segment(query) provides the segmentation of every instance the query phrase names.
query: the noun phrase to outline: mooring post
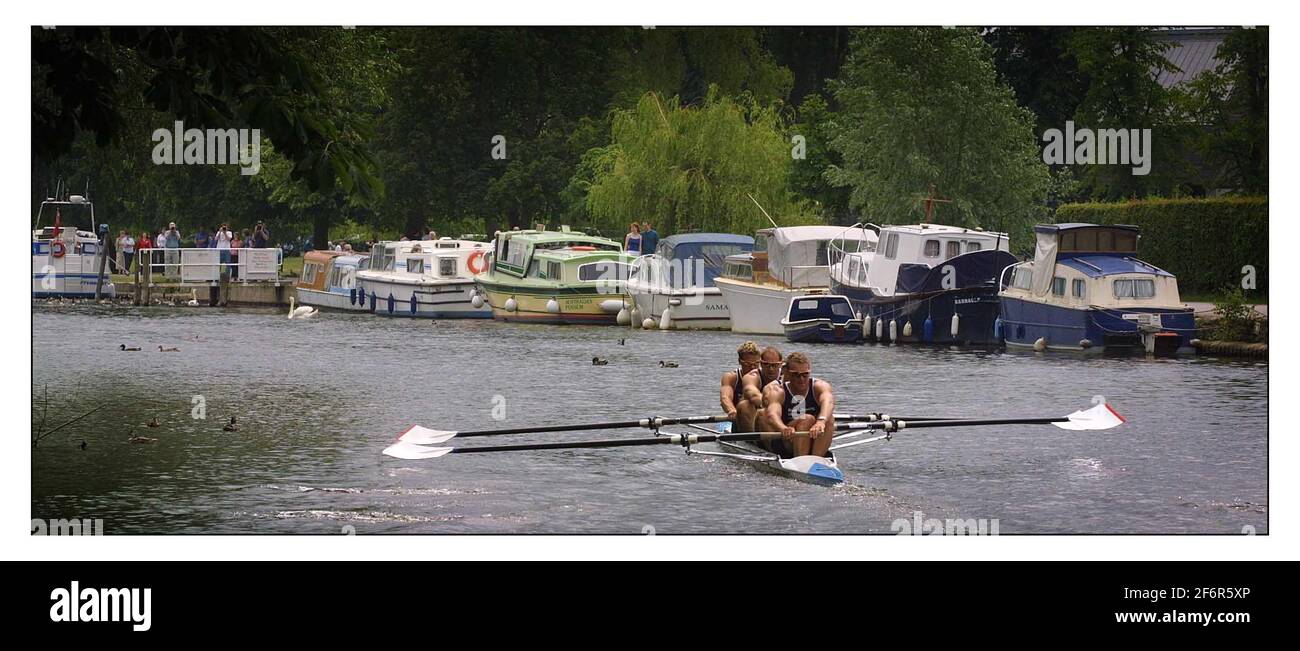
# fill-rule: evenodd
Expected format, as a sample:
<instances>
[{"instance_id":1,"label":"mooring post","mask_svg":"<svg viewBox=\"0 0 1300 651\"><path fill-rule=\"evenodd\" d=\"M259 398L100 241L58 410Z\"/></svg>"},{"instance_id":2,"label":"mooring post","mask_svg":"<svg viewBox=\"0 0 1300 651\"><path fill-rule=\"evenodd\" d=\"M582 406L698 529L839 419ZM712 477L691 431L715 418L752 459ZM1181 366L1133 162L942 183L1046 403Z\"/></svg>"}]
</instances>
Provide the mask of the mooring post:
<instances>
[{"instance_id":1,"label":"mooring post","mask_svg":"<svg viewBox=\"0 0 1300 651\"><path fill-rule=\"evenodd\" d=\"M137 306L141 305L142 292L141 281L141 265L139 264L140 260L137 258L133 273L134 280L133 297L133 304ZM130 254L139 257L139 252Z\"/></svg>"},{"instance_id":2,"label":"mooring post","mask_svg":"<svg viewBox=\"0 0 1300 651\"><path fill-rule=\"evenodd\" d=\"M142 282L142 304L147 305L151 304L152 294L152 282L153 252L151 248L146 256L141 257L141 263L144 267ZM148 260L147 264L143 260Z\"/></svg>"},{"instance_id":3,"label":"mooring post","mask_svg":"<svg viewBox=\"0 0 1300 651\"><path fill-rule=\"evenodd\" d=\"M103 223L99 225L100 235L99 248L98 246L99 257L98 272L95 293L95 301L97 302L101 299L104 280L105 268L107 263L108 245L108 223Z\"/></svg>"}]
</instances>

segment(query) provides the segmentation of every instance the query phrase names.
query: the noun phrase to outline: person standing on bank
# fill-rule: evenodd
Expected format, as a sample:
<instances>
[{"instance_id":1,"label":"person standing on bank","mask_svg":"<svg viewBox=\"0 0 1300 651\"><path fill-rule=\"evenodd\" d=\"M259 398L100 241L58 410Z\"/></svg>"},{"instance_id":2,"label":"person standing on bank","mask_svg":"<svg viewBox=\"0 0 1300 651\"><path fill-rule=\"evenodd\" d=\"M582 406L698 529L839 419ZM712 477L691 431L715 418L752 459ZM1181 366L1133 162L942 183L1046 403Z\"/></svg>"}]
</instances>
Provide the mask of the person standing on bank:
<instances>
[{"instance_id":1,"label":"person standing on bank","mask_svg":"<svg viewBox=\"0 0 1300 651\"><path fill-rule=\"evenodd\" d=\"M127 231L123 231L119 247L123 260L122 273L130 274L135 254L135 248L136 242Z\"/></svg>"},{"instance_id":2,"label":"person standing on bank","mask_svg":"<svg viewBox=\"0 0 1300 651\"><path fill-rule=\"evenodd\" d=\"M625 237L625 250L627 253L640 255L642 250L641 246L642 242L642 238L638 222L632 222L629 227L629 231Z\"/></svg>"},{"instance_id":3,"label":"person standing on bank","mask_svg":"<svg viewBox=\"0 0 1300 651\"><path fill-rule=\"evenodd\" d=\"M654 229L652 224L648 221L642 223L642 252L647 255L656 253L657 246L660 238L658 233Z\"/></svg>"},{"instance_id":4,"label":"person standing on bank","mask_svg":"<svg viewBox=\"0 0 1300 651\"><path fill-rule=\"evenodd\" d=\"M229 229L227 224L223 223L212 237L214 241L213 246L218 250L221 264L221 269L223 273L227 270L231 259L231 243L233 239L233 235Z\"/></svg>"}]
</instances>

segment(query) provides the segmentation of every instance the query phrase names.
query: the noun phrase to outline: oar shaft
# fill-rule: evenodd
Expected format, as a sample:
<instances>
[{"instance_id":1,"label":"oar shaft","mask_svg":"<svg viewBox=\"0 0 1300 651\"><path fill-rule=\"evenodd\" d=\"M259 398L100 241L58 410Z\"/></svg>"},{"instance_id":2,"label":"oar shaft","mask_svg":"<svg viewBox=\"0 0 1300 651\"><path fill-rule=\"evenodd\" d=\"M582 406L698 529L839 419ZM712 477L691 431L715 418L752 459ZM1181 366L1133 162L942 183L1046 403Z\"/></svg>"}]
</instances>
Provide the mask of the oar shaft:
<instances>
[{"instance_id":1,"label":"oar shaft","mask_svg":"<svg viewBox=\"0 0 1300 651\"><path fill-rule=\"evenodd\" d=\"M723 422L731 419L724 415L674 418L648 418L638 420L580 424L540 426L457 432L456 438L520 434L613 429L658 427L691 423L702 423Z\"/></svg>"},{"instance_id":2,"label":"oar shaft","mask_svg":"<svg viewBox=\"0 0 1300 651\"><path fill-rule=\"evenodd\" d=\"M475 453L544 450L610 448L676 444L682 445L723 441L753 441L776 440L782 437L781 432L756 432L754 433L708 434L675 434L644 438L599 440L526 444L462 447L452 449L450 453ZM796 436L801 435L806 436L808 432L795 432Z\"/></svg>"},{"instance_id":3,"label":"oar shaft","mask_svg":"<svg viewBox=\"0 0 1300 651\"><path fill-rule=\"evenodd\" d=\"M1048 418L1017 418L995 419L963 419L941 420L927 420L915 421L899 418L894 420L906 422L906 429L929 427L951 427L974 426L1046 424L1069 421L1068 418L1060 417L1052 417Z\"/></svg>"}]
</instances>

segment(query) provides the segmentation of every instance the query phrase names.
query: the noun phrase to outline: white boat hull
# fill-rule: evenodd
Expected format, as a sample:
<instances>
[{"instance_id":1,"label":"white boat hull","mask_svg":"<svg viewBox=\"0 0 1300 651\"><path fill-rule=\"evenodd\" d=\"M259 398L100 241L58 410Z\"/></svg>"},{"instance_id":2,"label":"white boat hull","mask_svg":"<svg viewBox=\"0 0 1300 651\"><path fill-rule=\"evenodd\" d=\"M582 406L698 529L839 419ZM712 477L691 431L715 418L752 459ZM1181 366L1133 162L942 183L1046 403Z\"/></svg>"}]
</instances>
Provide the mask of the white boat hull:
<instances>
[{"instance_id":1,"label":"white boat hull","mask_svg":"<svg viewBox=\"0 0 1300 651\"><path fill-rule=\"evenodd\" d=\"M365 292L365 309L381 316L428 318L492 318L491 307L485 302L482 307L474 307L472 301L475 285L474 280L464 279L449 281L413 281L372 277L364 272L358 274L358 287ZM412 295L416 298L414 310L411 301Z\"/></svg>"},{"instance_id":2,"label":"white boat hull","mask_svg":"<svg viewBox=\"0 0 1300 651\"><path fill-rule=\"evenodd\" d=\"M355 299L352 292L347 290L339 290L334 292L300 288L296 288L298 304L313 306L320 308L345 311L368 311L368 303L360 299L359 292Z\"/></svg>"},{"instance_id":3,"label":"white boat hull","mask_svg":"<svg viewBox=\"0 0 1300 651\"><path fill-rule=\"evenodd\" d=\"M657 328L662 327L664 310L671 308L666 329L683 330L730 330L732 326L727 302L719 289L712 287L689 290L661 291L652 291L630 283L627 290L636 304L640 319L651 318ZM675 300L677 305L669 304Z\"/></svg>"},{"instance_id":4,"label":"white boat hull","mask_svg":"<svg viewBox=\"0 0 1300 651\"><path fill-rule=\"evenodd\" d=\"M32 255L32 297L37 298L60 297L93 298L99 277L97 268L98 256L69 253L60 258L47 255ZM115 298L115 285L110 282L107 269L103 277L101 296L107 298Z\"/></svg>"},{"instance_id":5,"label":"white boat hull","mask_svg":"<svg viewBox=\"0 0 1300 651\"><path fill-rule=\"evenodd\" d=\"M827 288L813 287L809 288L791 289L773 285L763 285L723 278L719 278L715 281L728 307L732 331L737 333L781 335L785 333L781 322L785 317L792 298L825 292Z\"/></svg>"},{"instance_id":6,"label":"white boat hull","mask_svg":"<svg viewBox=\"0 0 1300 651\"><path fill-rule=\"evenodd\" d=\"M826 457L808 455L787 459L781 458L754 444L746 442L733 442L723 441L718 443L724 450L741 456L729 457L745 461L765 469L801 481L826 486L834 486L844 483L844 475L839 469L833 452Z\"/></svg>"}]
</instances>

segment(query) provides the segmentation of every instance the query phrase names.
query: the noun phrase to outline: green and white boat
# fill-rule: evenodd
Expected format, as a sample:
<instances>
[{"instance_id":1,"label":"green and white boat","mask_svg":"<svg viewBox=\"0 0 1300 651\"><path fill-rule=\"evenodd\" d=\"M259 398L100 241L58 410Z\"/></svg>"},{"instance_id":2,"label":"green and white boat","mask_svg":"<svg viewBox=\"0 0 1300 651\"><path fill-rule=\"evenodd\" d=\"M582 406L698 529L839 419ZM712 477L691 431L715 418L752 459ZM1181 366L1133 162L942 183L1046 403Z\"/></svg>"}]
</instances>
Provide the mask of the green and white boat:
<instances>
[{"instance_id":1,"label":"green and white boat","mask_svg":"<svg viewBox=\"0 0 1300 651\"><path fill-rule=\"evenodd\" d=\"M588 235L562 227L560 231L523 230L502 232L497 235L486 272L476 277L477 294L471 299L476 306L490 305L494 318L507 321L559 324L627 324L633 302L625 291L630 264L636 257L624 252L621 244L610 239Z\"/></svg>"}]
</instances>

